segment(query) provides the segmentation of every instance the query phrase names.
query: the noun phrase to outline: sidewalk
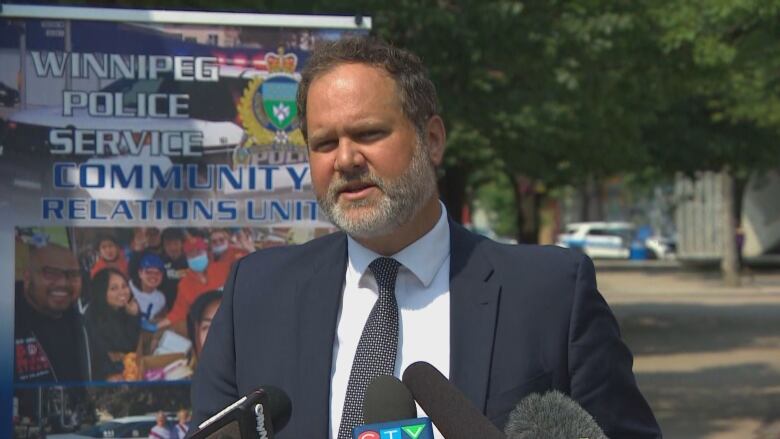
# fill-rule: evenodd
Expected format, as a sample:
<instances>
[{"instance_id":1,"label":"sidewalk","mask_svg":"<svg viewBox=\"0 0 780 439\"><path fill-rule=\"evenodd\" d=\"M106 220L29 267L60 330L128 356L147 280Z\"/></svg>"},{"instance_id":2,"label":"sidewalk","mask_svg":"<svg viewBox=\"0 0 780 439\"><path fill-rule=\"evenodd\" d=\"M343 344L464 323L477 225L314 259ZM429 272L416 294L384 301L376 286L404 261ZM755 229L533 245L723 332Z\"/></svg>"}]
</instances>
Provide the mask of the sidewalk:
<instances>
[{"instance_id":1,"label":"sidewalk","mask_svg":"<svg viewBox=\"0 0 780 439\"><path fill-rule=\"evenodd\" d=\"M718 272L664 271L613 271L597 269L598 288L610 304L627 303L686 303L709 304L741 304L780 303L780 271L766 272L758 272L743 275L741 287L729 287L724 284Z\"/></svg>"},{"instance_id":2,"label":"sidewalk","mask_svg":"<svg viewBox=\"0 0 780 439\"><path fill-rule=\"evenodd\" d=\"M654 411L667 439L777 439L780 428L780 271L763 271L743 276L741 286L736 288L724 286L717 271L698 272L681 270L597 270L599 289L607 300L619 322L624 339L634 354L634 370L639 385Z\"/></svg>"}]
</instances>

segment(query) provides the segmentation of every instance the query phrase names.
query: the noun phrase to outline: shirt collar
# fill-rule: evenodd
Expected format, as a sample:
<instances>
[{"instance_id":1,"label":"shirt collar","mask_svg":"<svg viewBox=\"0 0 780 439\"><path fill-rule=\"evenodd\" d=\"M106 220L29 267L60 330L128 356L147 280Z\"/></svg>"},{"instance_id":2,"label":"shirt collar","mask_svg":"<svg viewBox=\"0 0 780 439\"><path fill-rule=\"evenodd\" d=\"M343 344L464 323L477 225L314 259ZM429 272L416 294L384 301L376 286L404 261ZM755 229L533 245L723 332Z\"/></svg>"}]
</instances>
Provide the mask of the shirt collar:
<instances>
[{"instance_id":1,"label":"shirt collar","mask_svg":"<svg viewBox=\"0 0 780 439\"><path fill-rule=\"evenodd\" d=\"M407 269L426 287L430 285L434 277L450 253L450 235L446 207L439 201L441 208L440 217L432 229L420 238L399 252L391 256L403 265ZM370 263L381 255L363 246L348 235L348 268L360 278L364 275Z\"/></svg>"}]
</instances>

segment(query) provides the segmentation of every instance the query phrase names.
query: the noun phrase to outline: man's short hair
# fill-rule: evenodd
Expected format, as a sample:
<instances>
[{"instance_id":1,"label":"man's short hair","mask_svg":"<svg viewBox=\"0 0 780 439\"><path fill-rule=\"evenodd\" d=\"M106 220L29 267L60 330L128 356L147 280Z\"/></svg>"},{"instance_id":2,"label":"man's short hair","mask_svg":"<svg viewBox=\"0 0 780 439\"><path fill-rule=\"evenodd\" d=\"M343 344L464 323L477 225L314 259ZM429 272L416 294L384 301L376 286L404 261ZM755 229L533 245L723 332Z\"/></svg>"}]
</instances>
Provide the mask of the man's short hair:
<instances>
[{"instance_id":1,"label":"man's short hair","mask_svg":"<svg viewBox=\"0 0 780 439\"><path fill-rule=\"evenodd\" d=\"M167 228L162 231L161 238L163 242L174 240L184 241L185 236L182 230L178 228Z\"/></svg>"},{"instance_id":2,"label":"man's short hair","mask_svg":"<svg viewBox=\"0 0 780 439\"><path fill-rule=\"evenodd\" d=\"M108 233L99 233L95 242L96 242L98 249L102 243L102 242L106 241L110 241L111 242L118 247L120 246L118 239L112 234Z\"/></svg>"},{"instance_id":3,"label":"man's short hair","mask_svg":"<svg viewBox=\"0 0 780 439\"><path fill-rule=\"evenodd\" d=\"M297 109L304 138L308 139L306 123L306 107L308 90L314 80L338 66L346 64L363 64L379 68L388 73L395 82L404 114L414 125L419 134L423 134L427 122L431 116L438 114L438 104L436 90L421 60L414 54L406 50L394 47L388 43L373 37L350 36L338 40L318 42L303 71L297 94Z\"/></svg>"}]
</instances>

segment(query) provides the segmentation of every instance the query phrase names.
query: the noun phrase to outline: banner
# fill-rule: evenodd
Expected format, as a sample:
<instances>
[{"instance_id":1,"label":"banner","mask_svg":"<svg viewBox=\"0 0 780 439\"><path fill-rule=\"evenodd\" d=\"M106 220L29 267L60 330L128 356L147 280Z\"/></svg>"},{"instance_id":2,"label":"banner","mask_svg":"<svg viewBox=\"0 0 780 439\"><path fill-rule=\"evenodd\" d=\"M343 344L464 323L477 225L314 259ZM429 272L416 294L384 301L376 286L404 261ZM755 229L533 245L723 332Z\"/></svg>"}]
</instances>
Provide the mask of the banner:
<instances>
[{"instance_id":1,"label":"banner","mask_svg":"<svg viewBox=\"0 0 780 439\"><path fill-rule=\"evenodd\" d=\"M316 41L339 38L347 32L365 32L371 21L344 17L291 16L20 6L4 6L0 26L0 274L0 426L11 426L0 435L21 438L50 437L76 432L92 437L147 437L152 431L177 437L189 415L189 383L231 264L257 249L303 242L335 230L319 212L311 187L305 144L300 130L295 101L301 69Z\"/></svg>"}]
</instances>

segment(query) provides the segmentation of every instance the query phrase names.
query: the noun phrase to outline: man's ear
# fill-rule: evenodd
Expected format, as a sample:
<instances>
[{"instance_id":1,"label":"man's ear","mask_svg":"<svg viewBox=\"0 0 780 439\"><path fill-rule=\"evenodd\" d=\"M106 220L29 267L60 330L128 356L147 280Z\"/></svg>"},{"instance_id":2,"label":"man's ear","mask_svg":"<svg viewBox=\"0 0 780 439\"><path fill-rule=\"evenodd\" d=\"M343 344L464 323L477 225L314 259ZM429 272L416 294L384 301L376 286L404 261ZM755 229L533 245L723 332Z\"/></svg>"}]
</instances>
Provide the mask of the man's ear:
<instances>
[{"instance_id":1,"label":"man's ear","mask_svg":"<svg viewBox=\"0 0 780 439\"><path fill-rule=\"evenodd\" d=\"M446 130L442 118L438 115L434 115L427 121L425 132L425 138L428 148L428 152L430 160L435 166L439 166L442 162L446 145Z\"/></svg>"}]
</instances>

